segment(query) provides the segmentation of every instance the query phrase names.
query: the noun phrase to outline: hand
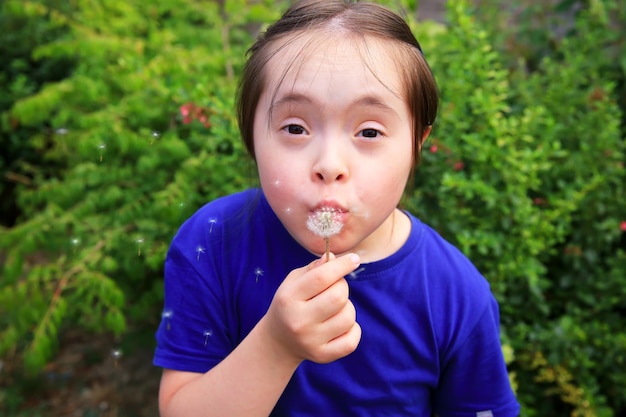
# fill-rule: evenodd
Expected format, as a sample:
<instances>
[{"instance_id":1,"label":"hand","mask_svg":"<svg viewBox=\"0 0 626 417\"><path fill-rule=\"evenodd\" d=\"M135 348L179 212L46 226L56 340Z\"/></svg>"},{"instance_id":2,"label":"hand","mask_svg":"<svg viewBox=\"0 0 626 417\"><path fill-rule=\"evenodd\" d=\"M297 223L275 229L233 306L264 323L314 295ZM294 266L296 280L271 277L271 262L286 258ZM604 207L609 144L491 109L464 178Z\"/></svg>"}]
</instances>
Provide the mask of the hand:
<instances>
[{"instance_id":1,"label":"hand","mask_svg":"<svg viewBox=\"0 0 626 417\"><path fill-rule=\"evenodd\" d=\"M358 255L351 254L336 258L332 253L328 262L323 258L315 261L305 267L293 270L285 279L277 291L265 317L270 339L291 358L299 362L305 359L320 363L328 363L347 355L355 350L361 338L361 329L356 320L356 312L353 304L349 299L349 288L344 276L355 270L360 262Z\"/></svg>"}]
</instances>

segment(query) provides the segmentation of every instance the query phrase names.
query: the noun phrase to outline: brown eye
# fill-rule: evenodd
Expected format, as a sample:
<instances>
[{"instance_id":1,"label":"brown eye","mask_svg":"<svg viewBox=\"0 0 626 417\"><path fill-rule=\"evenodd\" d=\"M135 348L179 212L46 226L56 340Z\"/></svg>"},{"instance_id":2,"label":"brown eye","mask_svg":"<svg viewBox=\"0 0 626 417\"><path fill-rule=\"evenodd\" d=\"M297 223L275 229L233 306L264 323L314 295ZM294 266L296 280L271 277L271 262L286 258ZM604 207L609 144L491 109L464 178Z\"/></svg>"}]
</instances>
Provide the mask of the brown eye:
<instances>
[{"instance_id":1,"label":"brown eye","mask_svg":"<svg viewBox=\"0 0 626 417\"><path fill-rule=\"evenodd\" d=\"M379 136L380 134L380 132L378 130L374 129L365 129L361 131L361 136L365 137L366 138L375 138Z\"/></svg>"},{"instance_id":2,"label":"brown eye","mask_svg":"<svg viewBox=\"0 0 626 417\"><path fill-rule=\"evenodd\" d=\"M298 125L292 125L294 124L286 126L286 128L289 134L300 135L305 133L305 130L302 126Z\"/></svg>"}]
</instances>

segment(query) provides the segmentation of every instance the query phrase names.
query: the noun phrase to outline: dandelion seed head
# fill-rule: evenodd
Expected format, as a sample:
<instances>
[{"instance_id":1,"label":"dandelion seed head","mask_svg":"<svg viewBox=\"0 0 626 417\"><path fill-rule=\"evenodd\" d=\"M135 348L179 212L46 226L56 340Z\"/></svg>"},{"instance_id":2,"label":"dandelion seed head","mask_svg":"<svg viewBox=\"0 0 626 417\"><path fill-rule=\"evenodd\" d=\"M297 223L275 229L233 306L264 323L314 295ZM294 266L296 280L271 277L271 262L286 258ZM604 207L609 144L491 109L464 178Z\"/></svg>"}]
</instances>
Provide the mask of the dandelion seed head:
<instances>
[{"instance_id":1,"label":"dandelion seed head","mask_svg":"<svg viewBox=\"0 0 626 417\"><path fill-rule=\"evenodd\" d=\"M327 238L339 233L344 225L339 218L339 212L333 208L323 207L308 217L307 222L307 228L312 232L320 237Z\"/></svg>"}]
</instances>

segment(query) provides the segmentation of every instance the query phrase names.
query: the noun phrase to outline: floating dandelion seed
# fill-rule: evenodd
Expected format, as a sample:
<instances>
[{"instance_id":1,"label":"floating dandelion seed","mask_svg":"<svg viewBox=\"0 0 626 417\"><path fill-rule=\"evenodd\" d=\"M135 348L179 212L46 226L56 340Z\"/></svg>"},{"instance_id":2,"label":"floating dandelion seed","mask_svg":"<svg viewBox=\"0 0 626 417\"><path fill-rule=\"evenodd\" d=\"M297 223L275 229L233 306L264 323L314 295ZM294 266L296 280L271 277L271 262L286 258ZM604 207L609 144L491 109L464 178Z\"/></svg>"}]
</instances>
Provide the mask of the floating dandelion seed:
<instances>
[{"instance_id":1,"label":"floating dandelion seed","mask_svg":"<svg viewBox=\"0 0 626 417\"><path fill-rule=\"evenodd\" d=\"M111 355L114 360L114 366L117 367L119 359L123 356L123 354L122 350L118 349L115 349L111 351Z\"/></svg>"},{"instance_id":2,"label":"floating dandelion seed","mask_svg":"<svg viewBox=\"0 0 626 417\"><path fill-rule=\"evenodd\" d=\"M150 144L152 145L156 139L159 139L161 135L159 132L155 131L153 131L151 135L152 138Z\"/></svg>"},{"instance_id":3,"label":"floating dandelion seed","mask_svg":"<svg viewBox=\"0 0 626 417\"><path fill-rule=\"evenodd\" d=\"M210 218L208 221L208 222L210 225L209 233L212 233L213 227L217 222L217 219L215 218Z\"/></svg>"},{"instance_id":4,"label":"floating dandelion seed","mask_svg":"<svg viewBox=\"0 0 626 417\"><path fill-rule=\"evenodd\" d=\"M343 224L339 218L339 211L335 209L327 207L324 207L311 214L307 220L307 228L315 234L325 239L325 245L326 247L325 252L327 261L329 260L330 244L330 237L340 232L343 226Z\"/></svg>"},{"instance_id":5,"label":"floating dandelion seed","mask_svg":"<svg viewBox=\"0 0 626 417\"><path fill-rule=\"evenodd\" d=\"M71 242L72 248L73 246L72 251L74 253L76 253L76 248L80 243L80 239L76 238L72 238L70 242Z\"/></svg>"},{"instance_id":6,"label":"floating dandelion seed","mask_svg":"<svg viewBox=\"0 0 626 417\"><path fill-rule=\"evenodd\" d=\"M171 310L164 310L162 313L162 320L165 320L166 322L166 326L167 330L170 330L170 320L172 316L173 318L173 311Z\"/></svg>"},{"instance_id":7,"label":"floating dandelion seed","mask_svg":"<svg viewBox=\"0 0 626 417\"><path fill-rule=\"evenodd\" d=\"M257 282L258 284L259 276L263 276L264 271L261 268L257 267L254 272L255 276L255 282Z\"/></svg>"},{"instance_id":8,"label":"floating dandelion seed","mask_svg":"<svg viewBox=\"0 0 626 417\"><path fill-rule=\"evenodd\" d=\"M138 253L138 256L141 256L141 247L144 241L144 239L142 238L140 238L136 240Z\"/></svg>"},{"instance_id":9,"label":"floating dandelion seed","mask_svg":"<svg viewBox=\"0 0 626 417\"><path fill-rule=\"evenodd\" d=\"M102 162L103 158L103 153L106 148L106 146L105 144L101 144L97 147L100 152L99 157L99 161Z\"/></svg>"},{"instance_id":10,"label":"floating dandelion seed","mask_svg":"<svg viewBox=\"0 0 626 417\"><path fill-rule=\"evenodd\" d=\"M366 268L362 267L358 269L348 274L351 279L357 279L359 274L365 270L365 269Z\"/></svg>"},{"instance_id":11,"label":"floating dandelion seed","mask_svg":"<svg viewBox=\"0 0 626 417\"><path fill-rule=\"evenodd\" d=\"M204 330L203 333L204 338L205 336L204 342L204 346L206 346L208 341L208 338L212 336L213 335L213 331L211 330Z\"/></svg>"},{"instance_id":12,"label":"floating dandelion seed","mask_svg":"<svg viewBox=\"0 0 626 417\"><path fill-rule=\"evenodd\" d=\"M367 219L369 218L369 212L366 210L362 210L358 207L350 207L350 210L349 208L351 215L353 215L358 216L362 218Z\"/></svg>"},{"instance_id":13,"label":"floating dandelion seed","mask_svg":"<svg viewBox=\"0 0 626 417\"><path fill-rule=\"evenodd\" d=\"M284 209L284 212L288 215L292 214L293 209L290 207L288 207Z\"/></svg>"},{"instance_id":14,"label":"floating dandelion seed","mask_svg":"<svg viewBox=\"0 0 626 417\"><path fill-rule=\"evenodd\" d=\"M58 128L56 131L56 133L60 135L64 135L68 133L68 129L64 128Z\"/></svg>"},{"instance_id":15,"label":"floating dandelion seed","mask_svg":"<svg viewBox=\"0 0 626 417\"><path fill-rule=\"evenodd\" d=\"M205 248L201 246L198 246L196 249L197 256L197 260L199 260L200 256L200 255L205 253Z\"/></svg>"}]
</instances>

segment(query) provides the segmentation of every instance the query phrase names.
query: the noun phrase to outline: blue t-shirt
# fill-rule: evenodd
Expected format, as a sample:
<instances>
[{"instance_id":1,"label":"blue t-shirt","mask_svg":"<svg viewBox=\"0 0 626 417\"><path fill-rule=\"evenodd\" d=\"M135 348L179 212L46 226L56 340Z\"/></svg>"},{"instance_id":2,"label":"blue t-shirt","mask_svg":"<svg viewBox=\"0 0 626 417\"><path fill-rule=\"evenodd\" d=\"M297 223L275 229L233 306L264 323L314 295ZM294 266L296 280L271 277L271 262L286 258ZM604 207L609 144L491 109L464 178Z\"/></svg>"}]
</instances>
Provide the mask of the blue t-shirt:
<instances>
[{"instance_id":1,"label":"blue t-shirt","mask_svg":"<svg viewBox=\"0 0 626 417\"><path fill-rule=\"evenodd\" d=\"M362 339L353 353L327 365L304 361L296 371L275 407L272 416L407 416L430 417L433 412L440 417L516 417L519 407L510 386L500 344L498 307L487 282L466 257L428 226L411 215L412 229L408 240L396 253L380 261L363 264L347 277L350 288L350 298L356 309L358 322L362 329ZM260 190L252 189L213 201L202 208L184 223L173 240L165 264L165 301L154 360L156 366L177 370L204 373L220 362L241 342L266 312L278 287L291 270L307 265L316 258L293 239L271 209Z\"/></svg>"}]
</instances>

